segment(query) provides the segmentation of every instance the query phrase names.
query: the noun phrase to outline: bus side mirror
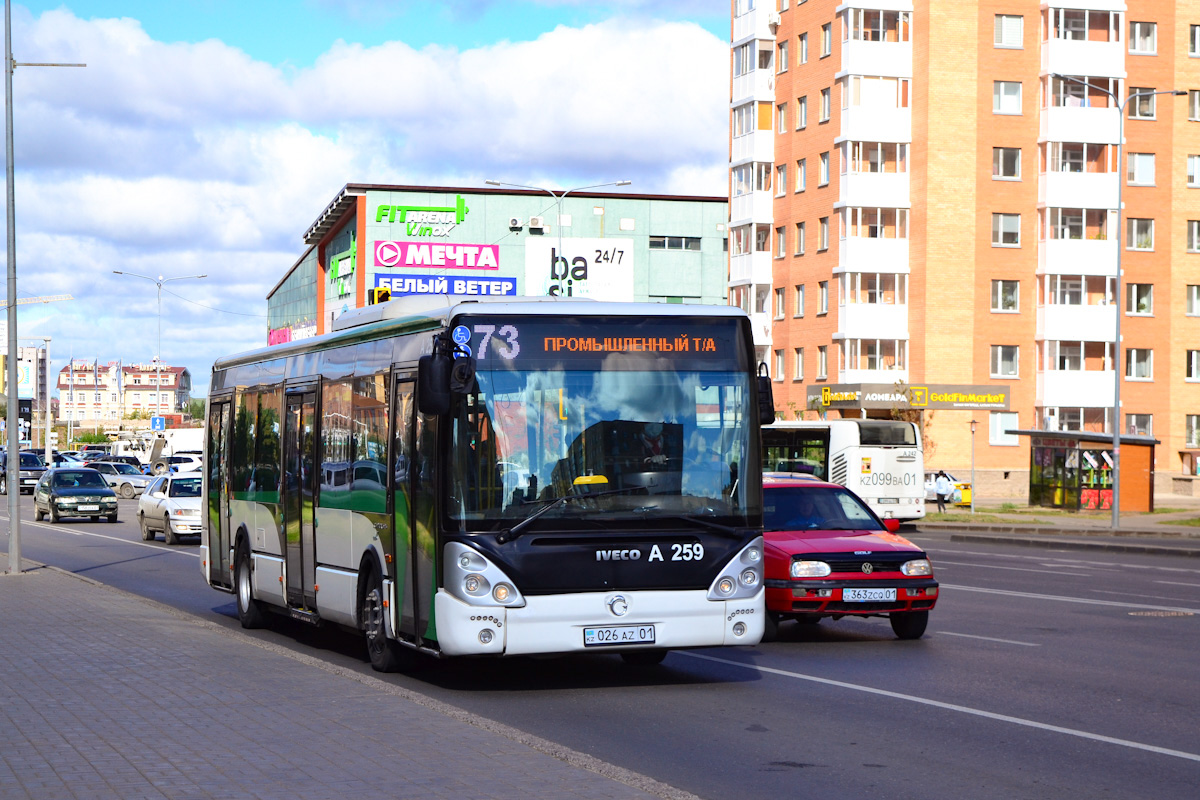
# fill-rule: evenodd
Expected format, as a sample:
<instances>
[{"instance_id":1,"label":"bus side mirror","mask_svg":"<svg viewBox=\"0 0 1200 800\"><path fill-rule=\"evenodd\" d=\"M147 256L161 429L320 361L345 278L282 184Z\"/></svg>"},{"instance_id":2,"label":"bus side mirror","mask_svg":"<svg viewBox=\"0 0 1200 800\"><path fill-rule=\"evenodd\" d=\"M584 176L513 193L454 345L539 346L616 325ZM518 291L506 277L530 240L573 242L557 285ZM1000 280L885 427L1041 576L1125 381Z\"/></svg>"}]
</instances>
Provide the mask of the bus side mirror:
<instances>
[{"instance_id":1,"label":"bus side mirror","mask_svg":"<svg viewBox=\"0 0 1200 800\"><path fill-rule=\"evenodd\" d=\"M771 379L768 375L763 374L766 368L766 364L760 364L758 378L758 397L760 425L770 425L775 421L776 417L773 399L773 391Z\"/></svg>"},{"instance_id":2,"label":"bus side mirror","mask_svg":"<svg viewBox=\"0 0 1200 800\"><path fill-rule=\"evenodd\" d=\"M450 380L452 365L450 357L442 353L420 357L418 365L417 400L419 412L432 416L448 413L450 409Z\"/></svg>"}]
</instances>

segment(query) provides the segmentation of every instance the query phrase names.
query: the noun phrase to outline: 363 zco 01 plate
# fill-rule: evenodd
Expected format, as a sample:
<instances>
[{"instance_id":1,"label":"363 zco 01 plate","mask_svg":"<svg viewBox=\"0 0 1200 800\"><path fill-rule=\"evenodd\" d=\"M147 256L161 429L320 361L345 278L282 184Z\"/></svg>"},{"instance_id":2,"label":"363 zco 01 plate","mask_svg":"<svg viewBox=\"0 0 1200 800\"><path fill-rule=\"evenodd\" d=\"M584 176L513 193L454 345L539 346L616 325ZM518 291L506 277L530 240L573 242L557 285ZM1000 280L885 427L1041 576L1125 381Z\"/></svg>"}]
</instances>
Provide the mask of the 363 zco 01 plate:
<instances>
[{"instance_id":1,"label":"363 zco 01 plate","mask_svg":"<svg viewBox=\"0 0 1200 800\"><path fill-rule=\"evenodd\" d=\"M632 625L630 626L609 626L589 627L583 628L584 647L603 646L615 646L631 644L653 644L655 640L655 625Z\"/></svg>"},{"instance_id":2,"label":"363 zco 01 plate","mask_svg":"<svg viewBox=\"0 0 1200 800\"><path fill-rule=\"evenodd\" d=\"M897 590L894 588L845 588L843 591L843 602L880 602L895 601Z\"/></svg>"}]
</instances>

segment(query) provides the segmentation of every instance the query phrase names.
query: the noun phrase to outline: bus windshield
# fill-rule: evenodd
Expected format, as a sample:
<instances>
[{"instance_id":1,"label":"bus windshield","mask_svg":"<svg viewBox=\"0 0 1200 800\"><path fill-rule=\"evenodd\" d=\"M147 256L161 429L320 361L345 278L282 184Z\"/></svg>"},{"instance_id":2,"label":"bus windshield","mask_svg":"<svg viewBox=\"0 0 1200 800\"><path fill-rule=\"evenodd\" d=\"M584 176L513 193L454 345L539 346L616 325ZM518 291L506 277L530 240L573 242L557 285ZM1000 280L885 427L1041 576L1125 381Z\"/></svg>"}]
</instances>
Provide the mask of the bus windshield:
<instances>
[{"instance_id":1,"label":"bus windshield","mask_svg":"<svg viewBox=\"0 0 1200 800\"><path fill-rule=\"evenodd\" d=\"M561 497L595 495L593 499L554 505L542 519L566 517L642 523L657 516L701 516L730 525L750 524L749 518L762 513L756 489L741 478L750 457L758 459L750 437L755 431L748 370L737 367L746 360L728 353L724 365L696 358L609 351L554 364L566 369L513 369L547 363L540 357L513 365L481 356L472 391L459 397L452 413L451 514L469 530L497 530L525 518Z\"/></svg>"}]
</instances>

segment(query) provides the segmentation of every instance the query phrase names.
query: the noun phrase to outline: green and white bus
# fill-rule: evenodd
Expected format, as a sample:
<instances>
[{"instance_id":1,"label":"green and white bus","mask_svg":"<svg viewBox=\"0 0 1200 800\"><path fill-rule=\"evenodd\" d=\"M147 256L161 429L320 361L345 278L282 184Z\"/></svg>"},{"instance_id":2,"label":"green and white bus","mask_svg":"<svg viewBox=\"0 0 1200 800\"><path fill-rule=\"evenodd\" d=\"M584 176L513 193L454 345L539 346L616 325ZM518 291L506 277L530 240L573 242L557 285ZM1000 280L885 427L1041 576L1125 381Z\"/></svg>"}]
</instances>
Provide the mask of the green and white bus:
<instances>
[{"instance_id":1,"label":"green and white bus","mask_svg":"<svg viewBox=\"0 0 1200 800\"><path fill-rule=\"evenodd\" d=\"M403 668L417 651L442 656L617 652L633 663L656 663L671 649L755 643L763 631L760 423L773 417L769 381L755 376L749 319L738 308L527 298L411 297L344 313L329 334L221 359L214 364L208 401L202 570L211 587L234 593L242 625L263 626L273 610L311 623L333 623L363 632L372 666L383 671Z\"/></svg>"}]
</instances>

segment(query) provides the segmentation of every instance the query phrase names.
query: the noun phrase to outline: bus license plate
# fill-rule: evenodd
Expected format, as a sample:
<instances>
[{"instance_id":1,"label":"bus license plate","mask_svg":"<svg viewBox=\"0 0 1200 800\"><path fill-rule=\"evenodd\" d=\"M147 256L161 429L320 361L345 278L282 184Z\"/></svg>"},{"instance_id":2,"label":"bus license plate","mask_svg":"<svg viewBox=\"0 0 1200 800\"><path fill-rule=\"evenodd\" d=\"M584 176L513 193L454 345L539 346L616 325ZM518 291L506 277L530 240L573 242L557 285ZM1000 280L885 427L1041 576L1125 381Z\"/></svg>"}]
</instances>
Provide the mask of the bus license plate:
<instances>
[{"instance_id":1,"label":"bus license plate","mask_svg":"<svg viewBox=\"0 0 1200 800\"><path fill-rule=\"evenodd\" d=\"M845 588L843 591L843 602L880 602L895 601L897 589L893 588Z\"/></svg>"},{"instance_id":2,"label":"bus license plate","mask_svg":"<svg viewBox=\"0 0 1200 800\"><path fill-rule=\"evenodd\" d=\"M900 500L897 498L878 498L876 502L883 504L897 504Z\"/></svg>"},{"instance_id":3,"label":"bus license plate","mask_svg":"<svg viewBox=\"0 0 1200 800\"><path fill-rule=\"evenodd\" d=\"M618 626L588 627L583 629L584 647L621 645L628 644L653 644L655 640L655 625L637 625L635 626Z\"/></svg>"}]
</instances>

